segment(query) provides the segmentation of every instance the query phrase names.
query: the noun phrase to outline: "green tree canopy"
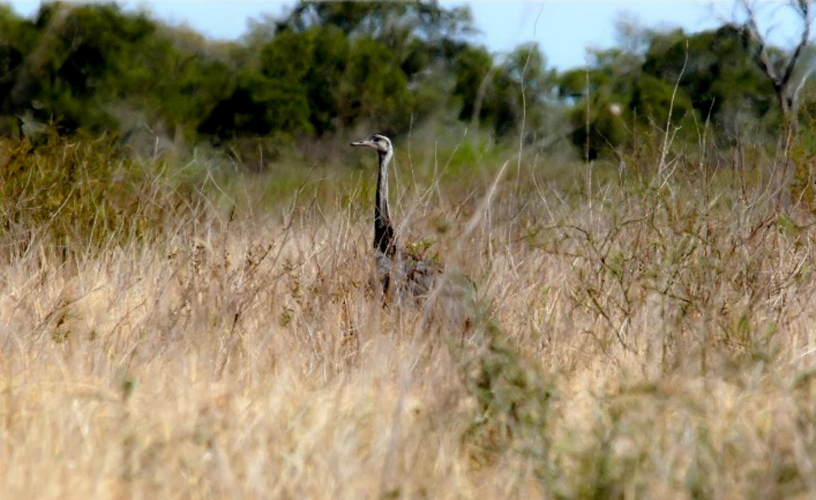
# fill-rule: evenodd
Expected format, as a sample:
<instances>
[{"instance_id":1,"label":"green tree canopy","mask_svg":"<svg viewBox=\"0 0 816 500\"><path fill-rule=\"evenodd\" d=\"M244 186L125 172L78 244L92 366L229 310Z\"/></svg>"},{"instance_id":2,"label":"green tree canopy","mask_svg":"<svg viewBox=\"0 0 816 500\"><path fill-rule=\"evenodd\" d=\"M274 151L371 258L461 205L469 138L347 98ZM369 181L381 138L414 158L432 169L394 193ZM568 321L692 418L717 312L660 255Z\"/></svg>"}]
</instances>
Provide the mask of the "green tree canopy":
<instances>
[{"instance_id":1,"label":"green tree canopy","mask_svg":"<svg viewBox=\"0 0 816 500\"><path fill-rule=\"evenodd\" d=\"M167 26L144 12L133 12L114 4L44 3L33 20L19 17L8 7L0 6L0 135L20 135L51 124L61 133L112 131L128 139L147 133L184 147L203 141L220 143L248 139L300 141L358 128L385 130L396 135L426 121L450 123L457 119L477 129L490 130L497 141L524 132L526 141L535 143L543 137L568 135L577 148L593 157L630 145L639 131L664 130L672 107L671 121L693 140L695 128L710 119L715 140L728 141L741 137L770 144L782 121L772 86L753 59L756 43L743 27L726 26L695 34L652 31L629 18L618 20L619 46L592 52L588 67L557 73L548 67L545 55L536 44L525 44L506 54L494 54L473 41L474 23L467 7L449 7L434 1L396 2L298 2L285 16L257 21L242 41L214 42L187 28ZM784 63L783 53L772 47L763 47L769 65Z\"/></svg>"}]
</instances>

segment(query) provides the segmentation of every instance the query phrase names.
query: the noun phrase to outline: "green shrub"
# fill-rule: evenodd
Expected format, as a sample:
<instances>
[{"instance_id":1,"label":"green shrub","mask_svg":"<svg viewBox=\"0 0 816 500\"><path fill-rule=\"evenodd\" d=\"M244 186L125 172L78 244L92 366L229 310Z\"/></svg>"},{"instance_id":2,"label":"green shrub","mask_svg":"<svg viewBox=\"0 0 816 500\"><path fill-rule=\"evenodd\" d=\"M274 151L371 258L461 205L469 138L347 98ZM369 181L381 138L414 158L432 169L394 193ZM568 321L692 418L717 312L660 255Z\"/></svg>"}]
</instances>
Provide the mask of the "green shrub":
<instances>
[{"instance_id":1,"label":"green shrub","mask_svg":"<svg viewBox=\"0 0 816 500\"><path fill-rule=\"evenodd\" d=\"M172 186L160 171L167 166L161 163L145 166L117 144L114 138L106 136L91 140L82 138L66 141L52 134L38 146L27 139L20 141L7 140L0 143L0 148L4 153L0 158L0 210L2 214L0 237L17 243L11 251L23 251L31 245L46 240L62 248L64 255L131 239L147 238L159 231L167 213L175 213L192 210L189 201L192 191L184 192L183 186Z\"/></svg>"}]
</instances>

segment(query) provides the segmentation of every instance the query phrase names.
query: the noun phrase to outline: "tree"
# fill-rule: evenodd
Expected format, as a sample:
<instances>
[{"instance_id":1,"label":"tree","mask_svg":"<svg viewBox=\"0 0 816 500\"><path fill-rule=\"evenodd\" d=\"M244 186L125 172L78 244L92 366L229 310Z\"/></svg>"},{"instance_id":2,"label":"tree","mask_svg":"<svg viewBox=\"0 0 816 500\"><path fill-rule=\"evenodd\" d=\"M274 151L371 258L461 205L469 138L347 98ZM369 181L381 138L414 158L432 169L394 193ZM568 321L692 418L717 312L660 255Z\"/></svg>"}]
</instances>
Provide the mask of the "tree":
<instances>
[{"instance_id":1,"label":"tree","mask_svg":"<svg viewBox=\"0 0 816 500\"><path fill-rule=\"evenodd\" d=\"M25 66L26 55L30 52L36 43L37 31L33 23L17 17L7 5L0 5L0 135L13 135L17 133L18 126L16 117L13 115L19 111L19 99L12 99L12 92Z\"/></svg>"},{"instance_id":2,"label":"tree","mask_svg":"<svg viewBox=\"0 0 816 500\"><path fill-rule=\"evenodd\" d=\"M745 135L745 129L750 127L756 140L761 140L765 134L757 134L757 130L771 130L778 125L779 115L771 109L773 104L772 89L762 72L753 63L751 54L743 40L743 30L726 25L716 29L688 35L679 30L671 33L654 35L642 65L643 72L673 84L679 80L679 85L701 118L715 124L721 138L735 139Z\"/></svg>"},{"instance_id":3,"label":"tree","mask_svg":"<svg viewBox=\"0 0 816 500\"><path fill-rule=\"evenodd\" d=\"M589 67L567 71L560 76L558 88L559 96L574 105L568 114L571 132L569 136L574 146L582 151L585 159L594 160L606 152L613 151L629 143L629 137L625 124L631 120L633 111L642 123L649 125L649 112L655 112L655 105L648 111L640 110L638 106L655 101L648 96L650 88L641 88L646 92L638 92L638 83L642 78L642 57L619 49L608 50L591 52Z\"/></svg>"},{"instance_id":4,"label":"tree","mask_svg":"<svg viewBox=\"0 0 816 500\"><path fill-rule=\"evenodd\" d=\"M360 37L355 40L351 47L347 69L343 79L343 89L341 97L341 115L347 124L363 121L378 129L387 128L392 131L404 131L409 127L414 98L407 85L407 79L398 65L388 64L390 52L385 46L368 37Z\"/></svg>"},{"instance_id":5,"label":"tree","mask_svg":"<svg viewBox=\"0 0 816 500\"><path fill-rule=\"evenodd\" d=\"M241 70L231 94L217 103L198 129L202 133L215 136L222 140L242 136L264 136L276 131L290 134L311 133L313 129L310 120L311 113L306 77L313 66L313 34L287 32L277 36L262 48L260 58L260 69L248 68Z\"/></svg>"},{"instance_id":6,"label":"tree","mask_svg":"<svg viewBox=\"0 0 816 500\"><path fill-rule=\"evenodd\" d=\"M809 0L793 0L788 4L793 9L801 23L801 36L793 50L787 53L769 48L764 37L759 28L755 8L752 2L748 0L740 0L747 18L744 27L749 36L748 42L751 47L754 61L766 76L773 87L787 130L782 139L782 150L786 152L790 141L796 137L798 130L798 120L795 113L799 91L813 70L813 65L800 77L798 82L794 81L795 70L805 47L810 39L810 31L813 20L813 14Z\"/></svg>"},{"instance_id":7,"label":"tree","mask_svg":"<svg viewBox=\"0 0 816 500\"><path fill-rule=\"evenodd\" d=\"M481 106L493 68L493 59L490 54L485 48L468 46L457 54L454 60L455 85L452 94L461 101L459 119L464 120L469 120L478 127L478 122L482 117Z\"/></svg>"}]
</instances>

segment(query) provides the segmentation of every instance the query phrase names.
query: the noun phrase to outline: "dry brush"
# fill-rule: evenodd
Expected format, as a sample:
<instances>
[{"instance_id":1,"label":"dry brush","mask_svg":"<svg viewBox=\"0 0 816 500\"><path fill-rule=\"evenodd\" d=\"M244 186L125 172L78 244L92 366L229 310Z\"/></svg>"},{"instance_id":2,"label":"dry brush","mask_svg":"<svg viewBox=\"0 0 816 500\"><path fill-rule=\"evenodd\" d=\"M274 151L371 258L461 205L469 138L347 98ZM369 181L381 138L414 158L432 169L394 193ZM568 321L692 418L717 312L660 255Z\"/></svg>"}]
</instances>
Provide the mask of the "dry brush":
<instances>
[{"instance_id":1,"label":"dry brush","mask_svg":"<svg viewBox=\"0 0 816 500\"><path fill-rule=\"evenodd\" d=\"M430 251L477 283L472 325L462 328L423 304L394 304L383 308L370 287L369 211L353 203L310 204L307 190L273 215L223 212L201 190L184 193L171 182L146 176L151 196L135 197L109 240L77 229L91 221L81 209L66 219L35 219L18 210L3 231L0 290L0 494L4 498L166 498L417 497L676 498L808 497L816 494L816 348L812 222L809 215L781 215L760 180L734 171L675 177L656 186L639 179L586 180L582 171L575 182L547 182L547 169L529 165L523 182L500 182L488 205L479 205L489 186L463 203L419 196L400 201L407 227L434 229ZM37 164L28 151L20 168Z\"/></svg>"}]
</instances>

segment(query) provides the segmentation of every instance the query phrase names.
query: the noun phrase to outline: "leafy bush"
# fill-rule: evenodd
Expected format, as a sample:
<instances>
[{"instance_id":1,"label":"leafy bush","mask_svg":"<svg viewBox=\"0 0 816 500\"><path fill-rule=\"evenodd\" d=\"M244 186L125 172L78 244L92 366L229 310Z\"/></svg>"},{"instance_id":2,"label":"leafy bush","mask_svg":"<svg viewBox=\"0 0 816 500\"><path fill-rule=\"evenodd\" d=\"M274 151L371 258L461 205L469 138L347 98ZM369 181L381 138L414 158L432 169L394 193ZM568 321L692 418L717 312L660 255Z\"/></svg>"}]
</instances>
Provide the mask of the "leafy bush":
<instances>
[{"instance_id":1,"label":"leafy bush","mask_svg":"<svg viewBox=\"0 0 816 500\"><path fill-rule=\"evenodd\" d=\"M2 218L0 233L4 240L16 242L11 251L23 251L32 245L47 241L61 248L65 255L132 239L150 239L160 231L170 215L191 213L193 192L188 185L173 186L160 171L168 166L162 163L148 166L138 161L109 136L63 141L53 131L44 144L35 145L27 139L19 142L5 140L0 143L0 150L5 152L0 158L0 211Z\"/></svg>"}]
</instances>

